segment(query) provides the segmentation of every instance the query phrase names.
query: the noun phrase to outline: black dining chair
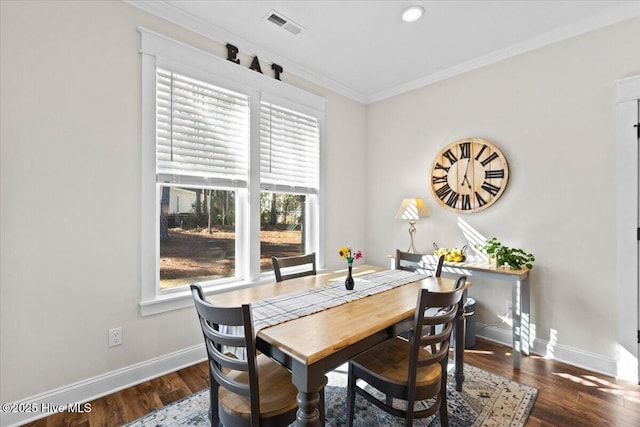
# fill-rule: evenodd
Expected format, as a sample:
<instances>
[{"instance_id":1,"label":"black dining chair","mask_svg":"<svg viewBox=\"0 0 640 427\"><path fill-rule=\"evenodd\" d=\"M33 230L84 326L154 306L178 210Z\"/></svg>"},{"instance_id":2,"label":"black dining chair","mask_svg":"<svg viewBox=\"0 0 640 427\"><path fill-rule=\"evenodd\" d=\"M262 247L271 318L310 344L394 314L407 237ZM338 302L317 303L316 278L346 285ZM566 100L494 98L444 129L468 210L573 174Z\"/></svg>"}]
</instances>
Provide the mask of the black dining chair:
<instances>
[{"instance_id":1,"label":"black dining chair","mask_svg":"<svg viewBox=\"0 0 640 427\"><path fill-rule=\"evenodd\" d=\"M217 427L220 423L226 427L287 426L296 419L297 405L297 389L292 383L291 374L287 369L263 354L257 354L251 310L250 306L245 304L239 307L218 307L207 302L200 286L192 284L191 291L203 334L209 362L210 384L210 404L209 417L212 425ZM245 349L246 359L239 359L229 355L224 351L224 347L239 347ZM222 326L242 327L243 335L230 335L222 331Z\"/></svg>"},{"instance_id":2,"label":"black dining chair","mask_svg":"<svg viewBox=\"0 0 640 427\"><path fill-rule=\"evenodd\" d=\"M438 257L437 263L427 262L434 257L432 256L423 254L406 252L396 249L395 260L395 268L398 270L414 271L425 274L430 273L437 277L441 277L444 259L444 254Z\"/></svg>"},{"instance_id":3,"label":"black dining chair","mask_svg":"<svg viewBox=\"0 0 640 427\"><path fill-rule=\"evenodd\" d=\"M438 412L442 426L448 426L448 419L446 393L448 354L450 338L465 288L466 276L462 276L457 279L454 290L450 292L429 292L426 288L419 291L412 332L409 341L401 337L396 337L383 342L361 354L349 362L347 401L347 425L352 427L355 410L355 399L357 394L362 396L379 408L395 416L405 418L405 426L412 426L414 419L428 417ZM380 399L367 387L357 381L361 380L385 395ZM431 308L438 309L438 316L429 316L424 314ZM424 409L414 409L417 401L423 401ZM394 406L394 398L405 402ZM424 401L433 398L431 403Z\"/></svg>"},{"instance_id":4,"label":"black dining chair","mask_svg":"<svg viewBox=\"0 0 640 427\"><path fill-rule=\"evenodd\" d=\"M311 275L316 275L316 254L314 252L309 254L296 256L284 257L280 257L272 256L272 262L277 283L289 279Z\"/></svg>"}]
</instances>

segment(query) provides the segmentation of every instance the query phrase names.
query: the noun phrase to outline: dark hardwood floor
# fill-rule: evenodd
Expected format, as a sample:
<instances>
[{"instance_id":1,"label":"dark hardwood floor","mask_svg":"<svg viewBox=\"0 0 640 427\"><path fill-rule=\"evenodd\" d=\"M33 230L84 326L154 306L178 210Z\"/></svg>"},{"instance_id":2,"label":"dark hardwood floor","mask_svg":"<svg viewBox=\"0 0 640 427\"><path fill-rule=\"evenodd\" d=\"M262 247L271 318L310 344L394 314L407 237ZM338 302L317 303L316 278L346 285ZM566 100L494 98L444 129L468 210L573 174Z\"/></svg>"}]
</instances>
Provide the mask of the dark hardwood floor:
<instances>
[{"instance_id":1,"label":"dark hardwood floor","mask_svg":"<svg viewBox=\"0 0 640 427\"><path fill-rule=\"evenodd\" d=\"M465 362L485 370L537 388L539 392L534 406L527 423L527 427L546 426L640 426L640 386L536 356L523 357L520 372L512 369L511 348L479 339L475 348L465 350ZM116 426L134 420L167 404L207 387L208 383L207 366L204 362L101 398L91 402L91 412L82 414L57 414L26 425L35 427L56 426Z\"/></svg>"}]
</instances>

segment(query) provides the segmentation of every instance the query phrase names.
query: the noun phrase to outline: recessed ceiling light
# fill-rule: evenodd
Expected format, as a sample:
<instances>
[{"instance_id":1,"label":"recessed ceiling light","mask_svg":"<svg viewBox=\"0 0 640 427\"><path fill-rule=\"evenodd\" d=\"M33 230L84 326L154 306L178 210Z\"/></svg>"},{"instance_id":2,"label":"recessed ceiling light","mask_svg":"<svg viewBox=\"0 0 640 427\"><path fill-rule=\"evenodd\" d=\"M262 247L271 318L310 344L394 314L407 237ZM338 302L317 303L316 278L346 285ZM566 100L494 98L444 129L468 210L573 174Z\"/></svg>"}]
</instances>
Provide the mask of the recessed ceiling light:
<instances>
[{"instance_id":1,"label":"recessed ceiling light","mask_svg":"<svg viewBox=\"0 0 640 427\"><path fill-rule=\"evenodd\" d=\"M421 6L413 5L415 6L410 6L405 9L402 15L402 19L406 22L414 22L418 20L423 14L425 9Z\"/></svg>"}]
</instances>

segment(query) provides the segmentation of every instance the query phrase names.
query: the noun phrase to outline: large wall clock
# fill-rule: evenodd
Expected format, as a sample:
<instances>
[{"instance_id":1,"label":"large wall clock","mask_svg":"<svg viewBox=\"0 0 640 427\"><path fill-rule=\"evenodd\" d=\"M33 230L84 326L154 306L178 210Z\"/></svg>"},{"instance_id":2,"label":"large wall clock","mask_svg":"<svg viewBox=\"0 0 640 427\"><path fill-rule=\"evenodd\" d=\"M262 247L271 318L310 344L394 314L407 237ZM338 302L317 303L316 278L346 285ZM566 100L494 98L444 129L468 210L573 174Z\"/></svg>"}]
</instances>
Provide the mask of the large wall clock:
<instances>
[{"instance_id":1,"label":"large wall clock","mask_svg":"<svg viewBox=\"0 0 640 427\"><path fill-rule=\"evenodd\" d=\"M497 201L503 193L508 183L509 172L506 158L500 150L491 142L477 138L464 138L451 143L444 147L435 158L432 164L430 176L430 184L431 190L437 202L444 208L459 213L466 213L477 212L487 208Z\"/></svg>"}]
</instances>

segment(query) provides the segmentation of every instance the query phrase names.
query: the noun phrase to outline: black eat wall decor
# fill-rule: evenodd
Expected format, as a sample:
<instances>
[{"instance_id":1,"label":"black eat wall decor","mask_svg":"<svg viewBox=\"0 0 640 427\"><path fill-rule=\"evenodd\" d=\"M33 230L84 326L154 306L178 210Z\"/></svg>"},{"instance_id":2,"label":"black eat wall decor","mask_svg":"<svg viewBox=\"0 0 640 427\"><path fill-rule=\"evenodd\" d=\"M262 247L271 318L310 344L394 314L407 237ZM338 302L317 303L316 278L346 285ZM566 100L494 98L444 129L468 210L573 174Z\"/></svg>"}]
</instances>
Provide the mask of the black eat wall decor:
<instances>
[{"instance_id":1,"label":"black eat wall decor","mask_svg":"<svg viewBox=\"0 0 640 427\"><path fill-rule=\"evenodd\" d=\"M236 55L240 52L236 46L230 44L226 44L228 54L227 59L239 65L240 59ZM281 81L280 76L283 71L283 69L280 65L273 63L270 69L274 70L274 78ZM262 72L259 61L258 57L254 55L254 57L249 68L262 74Z\"/></svg>"}]
</instances>

